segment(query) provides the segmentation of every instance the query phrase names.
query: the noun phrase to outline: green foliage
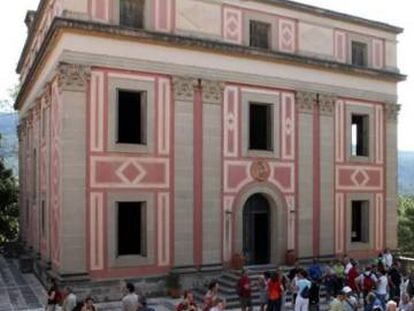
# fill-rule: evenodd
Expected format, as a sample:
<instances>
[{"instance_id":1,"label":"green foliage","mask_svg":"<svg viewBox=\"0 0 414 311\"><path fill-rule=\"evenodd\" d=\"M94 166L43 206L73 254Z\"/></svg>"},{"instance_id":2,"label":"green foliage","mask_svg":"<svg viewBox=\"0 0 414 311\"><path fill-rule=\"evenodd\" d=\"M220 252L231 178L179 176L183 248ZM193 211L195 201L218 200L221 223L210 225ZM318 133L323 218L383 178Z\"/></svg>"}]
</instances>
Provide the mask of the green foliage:
<instances>
[{"instance_id":1,"label":"green foliage","mask_svg":"<svg viewBox=\"0 0 414 311\"><path fill-rule=\"evenodd\" d=\"M413 253L414 249L414 196L399 196L398 213L398 240L399 248L402 253Z\"/></svg>"},{"instance_id":2,"label":"green foliage","mask_svg":"<svg viewBox=\"0 0 414 311\"><path fill-rule=\"evenodd\" d=\"M18 205L18 186L16 181L13 175L12 170L6 168L3 159L0 159L0 245L13 240L17 238L19 228L18 223L18 216L19 212ZM1 134L0 136L0 144L1 142Z\"/></svg>"}]
</instances>

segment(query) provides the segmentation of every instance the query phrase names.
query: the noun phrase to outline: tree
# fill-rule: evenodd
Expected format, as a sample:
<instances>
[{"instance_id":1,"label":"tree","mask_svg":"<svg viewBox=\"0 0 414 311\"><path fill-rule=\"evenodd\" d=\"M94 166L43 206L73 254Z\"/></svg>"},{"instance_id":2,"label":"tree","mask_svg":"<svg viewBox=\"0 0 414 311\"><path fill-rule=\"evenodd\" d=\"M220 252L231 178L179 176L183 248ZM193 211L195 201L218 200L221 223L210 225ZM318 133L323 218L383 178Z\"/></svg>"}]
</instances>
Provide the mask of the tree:
<instances>
[{"instance_id":1,"label":"tree","mask_svg":"<svg viewBox=\"0 0 414 311\"><path fill-rule=\"evenodd\" d=\"M18 186L15 178L11 169L6 169L4 162L2 158L0 158L0 245L13 240L17 238L19 229L18 220L19 211L18 206ZM1 142L1 133L0 135L0 144Z\"/></svg>"},{"instance_id":2,"label":"tree","mask_svg":"<svg viewBox=\"0 0 414 311\"><path fill-rule=\"evenodd\" d=\"M412 254L414 250L414 196L399 196L398 217L398 241L400 252Z\"/></svg>"}]
</instances>

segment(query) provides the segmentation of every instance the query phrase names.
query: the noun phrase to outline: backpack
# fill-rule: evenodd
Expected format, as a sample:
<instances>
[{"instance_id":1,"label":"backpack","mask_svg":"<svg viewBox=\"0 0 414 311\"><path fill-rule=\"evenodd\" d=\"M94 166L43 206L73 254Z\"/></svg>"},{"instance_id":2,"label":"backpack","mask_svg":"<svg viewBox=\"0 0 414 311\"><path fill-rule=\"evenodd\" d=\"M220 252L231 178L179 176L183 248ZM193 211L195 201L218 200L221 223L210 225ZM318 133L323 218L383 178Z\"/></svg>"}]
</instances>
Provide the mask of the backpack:
<instances>
[{"instance_id":1,"label":"backpack","mask_svg":"<svg viewBox=\"0 0 414 311\"><path fill-rule=\"evenodd\" d=\"M363 289L366 291L371 291L374 287L375 284L371 277L372 273L371 272L368 276L364 274L363 281Z\"/></svg>"},{"instance_id":2,"label":"backpack","mask_svg":"<svg viewBox=\"0 0 414 311\"><path fill-rule=\"evenodd\" d=\"M305 286L307 287L304 287L300 294L301 297L305 299L308 299L310 295L310 290L309 286Z\"/></svg>"}]
</instances>

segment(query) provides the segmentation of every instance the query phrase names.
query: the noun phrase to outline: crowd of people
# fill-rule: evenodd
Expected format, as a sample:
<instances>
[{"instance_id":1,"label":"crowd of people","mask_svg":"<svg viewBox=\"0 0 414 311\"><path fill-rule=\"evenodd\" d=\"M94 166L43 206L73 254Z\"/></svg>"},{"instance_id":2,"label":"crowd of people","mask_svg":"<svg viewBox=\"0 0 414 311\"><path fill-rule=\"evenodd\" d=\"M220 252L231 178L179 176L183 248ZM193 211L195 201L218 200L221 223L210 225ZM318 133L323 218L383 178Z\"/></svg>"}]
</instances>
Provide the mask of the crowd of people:
<instances>
[{"instance_id":1,"label":"crowd of people","mask_svg":"<svg viewBox=\"0 0 414 311\"><path fill-rule=\"evenodd\" d=\"M47 294L47 298L46 311L98 311L94 304L94 300L89 295L86 299L79 301L71 287L67 286L61 290L58 285L55 279L49 279L50 285ZM121 300L122 304L122 311L153 311L155 310L147 306L146 298L135 293L135 286L131 283L125 283L123 290L123 296Z\"/></svg>"},{"instance_id":2,"label":"crowd of people","mask_svg":"<svg viewBox=\"0 0 414 311\"><path fill-rule=\"evenodd\" d=\"M342 260L337 260L328 264L322 264L315 259L306 269L301 267L298 262L286 273L282 273L279 268L271 272L265 272L256 280L252 281L244 270L236 286L236 290L242 311L252 311L253 289L257 290L261 311L280 311L286 308L286 298L291 297L292 310L297 311L320 311L321 286L325 288L324 295L330 311L354 311L358 310L371 311L414 311L414 273L409 274L403 273L399 262L394 260L389 250L385 249L378 257L362 266L355 260L345 255ZM209 285L208 290L204 297L204 302L200 309L197 309L192 292L186 292L182 303L177 306L177 311L195 310L212 311L224 310L224 301L219 295L217 282L213 281Z\"/></svg>"},{"instance_id":3,"label":"crowd of people","mask_svg":"<svg viewBox=\"0 0 414 311\"><path fill-rule=\"evenodd\" d=\"M342 260L337 260L329 264L321 264L316 258L305 270L298 262L285 274L277 268L273 271L263 273L259 278L252 281L247 272L243 271L235 289L240 301L241 311L252 311L253 289L258 292L260 311L282 311L287 307L286 298L291 297L292 308L296 311L320 311L321 286L325 288L325 297L330 311L355 311L359 310L368 311L414 311L414 273L403 273L400 263L394 260L389 250L385 249L375 260L360 266L357 261L345 255ZM57 304L61 306L63 311L96 311L91 297L87 297L84 301L78 302L76 296L70 287L65 287L61 293L55 281L51 279L51 285L48 292L47 310L55 311ZM176 311L220 311L225 309L225 300L219 295L219 285L218 281L211 281L209 285L202 304L197 305L194 295L191 291L185 291L182 300L176 307ZM145 298L136 294L134 284L126 283L122 304L123 311L151 311L152 309L147 306Z\"/></svg>"}]
</instances>

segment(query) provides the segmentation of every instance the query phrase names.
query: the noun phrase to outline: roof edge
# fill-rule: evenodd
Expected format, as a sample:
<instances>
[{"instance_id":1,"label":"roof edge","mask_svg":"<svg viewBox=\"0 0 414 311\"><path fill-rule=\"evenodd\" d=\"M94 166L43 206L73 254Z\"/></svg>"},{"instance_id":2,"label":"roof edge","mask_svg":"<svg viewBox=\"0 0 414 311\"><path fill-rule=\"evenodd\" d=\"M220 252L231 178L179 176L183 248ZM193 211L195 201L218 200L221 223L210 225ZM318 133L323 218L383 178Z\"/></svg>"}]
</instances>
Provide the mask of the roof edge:
<instances>
[{"instance_id":1,"label":"roof edge","mask_svg":"<svg viewBox=\"0 0 414 311\"><path fill-rule=\"evenodd\" d=\"M282 6L288 8L302 11L308 13L321 16L334 18L335 19L340 19L344 21L362 25L368 27L375 28L397 34L401 34L404 30L402 27L396 26L386 23L373 20L366 18L361 17L324 8L320 7L289 0L254 0L252 1L265 3Z\"/></svg>"},{"instance_id":2,"label":"roof edge","mask_svg":"<svg viewBox=\"0 0 414 311\"><path fill-rule=\"evenodd\" d=\"M273 51L261 50L249 47L211 40L202 39L149 31L147 30L138 30L112 25L59 17L55 18L45 38L45 42L42 46L24 82L16 99L14 107L17 111L20 107L20 103L27 87L49 47L48 44L57 32L65 29L106 34L111 36L116 35L146 42L150 41L168 46L182 44L186 47L191 48L197 48L207 50L215 49L219 52L226 53L231 52L241 56L252 57L257 57L265 60L274 61L279 61L298 65L300 64L312 67L319 67L328 70L336 70L353 75L361 75L377 79L383 79L397 82L406 80L406 76L397 72L358 67L352 65L294 54Z\"/></svg>"}]
</instances>

